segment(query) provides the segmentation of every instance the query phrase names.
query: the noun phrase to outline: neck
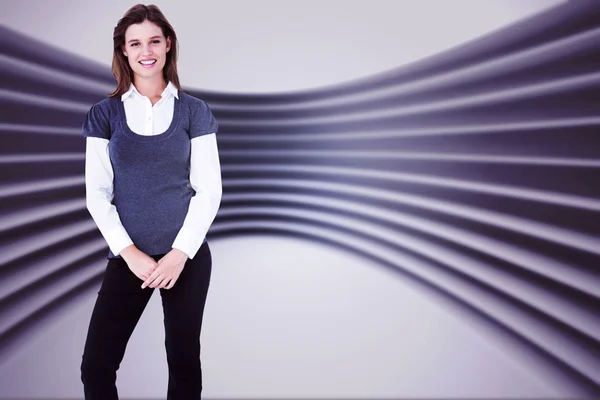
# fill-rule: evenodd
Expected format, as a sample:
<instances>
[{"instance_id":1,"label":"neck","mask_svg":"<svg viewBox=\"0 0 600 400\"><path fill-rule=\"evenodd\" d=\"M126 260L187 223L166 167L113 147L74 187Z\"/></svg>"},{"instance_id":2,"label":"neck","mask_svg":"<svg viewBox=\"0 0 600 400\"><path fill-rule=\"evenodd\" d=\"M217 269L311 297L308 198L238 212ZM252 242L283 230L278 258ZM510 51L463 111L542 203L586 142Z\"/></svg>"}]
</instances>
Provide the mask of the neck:
<instances>
[{"instance_id":1,"label":"neck","mask_svg":"<svg viewBox=\"0 0 600 400\"><path fill-rule=\"evenodd\" d=\"M163 77L161 76L156 79L141 79L136 76L134 79L134 85L138 92L143 95L150 98L156 97L160 96L167 86L167 83Z\"/></svg>"}]
</instances>

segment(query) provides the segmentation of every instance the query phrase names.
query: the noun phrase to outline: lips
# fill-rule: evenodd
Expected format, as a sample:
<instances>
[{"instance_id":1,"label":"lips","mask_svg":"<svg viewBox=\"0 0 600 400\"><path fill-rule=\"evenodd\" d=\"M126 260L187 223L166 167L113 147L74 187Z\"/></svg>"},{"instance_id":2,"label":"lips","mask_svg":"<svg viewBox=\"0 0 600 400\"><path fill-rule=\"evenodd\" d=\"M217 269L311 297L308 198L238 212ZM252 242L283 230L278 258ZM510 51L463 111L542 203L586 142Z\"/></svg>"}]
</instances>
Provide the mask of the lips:
<instances>
[{"instance_id":1,"label":"lips","mask_svg":"<svg viewBox=\"0 0 600 400\"><path fill-rule=\"evenodd\" d=\"M150 60L143 60L139 62L143 69L150 69L154 67L157 63L157 61L156 59L152 59ZM149 63L146 63L147 62Z\"/></svg>"}]
</instances>

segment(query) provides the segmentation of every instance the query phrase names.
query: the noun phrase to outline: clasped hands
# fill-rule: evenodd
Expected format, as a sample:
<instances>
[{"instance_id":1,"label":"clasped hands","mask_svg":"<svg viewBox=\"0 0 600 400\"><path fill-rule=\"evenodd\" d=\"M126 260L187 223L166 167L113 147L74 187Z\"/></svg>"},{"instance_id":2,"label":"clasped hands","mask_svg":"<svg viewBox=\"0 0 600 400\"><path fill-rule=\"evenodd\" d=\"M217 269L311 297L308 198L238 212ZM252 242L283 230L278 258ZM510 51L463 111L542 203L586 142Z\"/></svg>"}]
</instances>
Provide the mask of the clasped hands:
<instances>
[{"instance_id":1,"label":"clasped hands","mask_svg":"<svg viewBox=\"0 0 600 400\"><path fill-rule=\"evenodd\" d=\"M144 281L141 287L143 290L145 287L169 289L173 287L181 273L189 255L178 249L174 248L156 262L153 258L138 249L132 244L120 252L120 254L126 262L130 270L140 279Z\"/></svg>"}]
</instances>

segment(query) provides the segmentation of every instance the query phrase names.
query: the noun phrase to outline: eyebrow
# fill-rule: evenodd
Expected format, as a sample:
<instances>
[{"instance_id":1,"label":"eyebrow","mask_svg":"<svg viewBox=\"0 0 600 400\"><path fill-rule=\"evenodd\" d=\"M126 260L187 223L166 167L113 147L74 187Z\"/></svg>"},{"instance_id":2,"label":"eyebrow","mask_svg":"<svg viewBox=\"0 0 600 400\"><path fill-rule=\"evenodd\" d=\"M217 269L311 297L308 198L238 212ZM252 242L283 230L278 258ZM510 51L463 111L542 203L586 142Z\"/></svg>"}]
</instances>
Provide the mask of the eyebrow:
<instances>
[{"instance_id":1,"label":"eyebrow","mask_svg":"<svg viewBox=\"0 0 600 400\"><path fill-rule=\"evenodd\" d=\"M156 35L158 36L154 36L148 39L151 39L149 40L158 39L162 39L162 36ZM134 41L139 41L139 39L132 39L127 42L127 43L136 42Z\"/></svg>"}]
</instances>

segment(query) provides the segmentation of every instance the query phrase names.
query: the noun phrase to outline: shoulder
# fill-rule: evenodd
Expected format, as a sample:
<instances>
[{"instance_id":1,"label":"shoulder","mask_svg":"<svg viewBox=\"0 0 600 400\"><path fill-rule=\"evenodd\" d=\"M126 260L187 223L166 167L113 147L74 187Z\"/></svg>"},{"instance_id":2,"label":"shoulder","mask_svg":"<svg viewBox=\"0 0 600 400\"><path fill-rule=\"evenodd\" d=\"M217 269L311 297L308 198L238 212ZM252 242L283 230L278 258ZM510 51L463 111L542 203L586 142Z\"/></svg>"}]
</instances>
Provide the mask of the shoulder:
<instances>
[{"instance_id":1,"label":"shoulder","mask_svg":"<svg viewBox=\"0 0 600 400\"><path fill-rule=\"evenodd\" d=\"M109 139L111 135L111 122L116 116L115 98L107 97L92 105L87 113L83 122L83 136L90 137L97 137Z\"/></svg>"},{"instance_id":2,"label":"shoulder","mask_svg":"<svg viewBox=\"0 0 600 400\"><path fill-rule=\"evenodd\" d=\"M103 99L94 104L94 106L104 107L107 108L111 107L113 102L118 99L115 97L107 97Z\"/></svg>"},{"instance_id":3,"label":"shoulder","mask_svg":"<svg viewBox=\"0 0 600 400\"><path fill-rule=\"evenodd\" d=\"M93 117L98 118L109 120L112 116L116 114L116 101L120 101L119 99L108 97L106 97L91 106L87 114L92 114Z\"/></svg>"},{"instance_id":4,"label":"shoulder","mask_svg":"<svg viewBox=\"0 0 600 400\"><path fill-rule=\"evenodd\" d=\"M199 98L180 91L179 93L179 97L182 102L182 104L186 105L186 109L193 115L204 114L202 113L210 112L210 108L204 100Z\"/></svg>"},{"instance_id":5,"label":"shoulder","mask_svg":"<svg viewBox=\"0 0 600 400\"><path fill-rule=\"evenodd\" d=\"M96 108L104 110L108 110L108 109L112 108L114 103L117 99L113 97L107 97L103 99L92 105L92 108Z\"/></svg>"},{"instance_id":6,"label":"shoulder","mask_svg":"<svg viewBox=\"0 0 600 400\"><path fill-rule=\"evenodd\" d=\"M183 109L188 113L190 124L190 138L192 138L210 133L216 133L218 130L218 123L207 103L202 99L190 95L182 92L180 92L180 100L182 100Z\"/></svg>"}]
</instances>

